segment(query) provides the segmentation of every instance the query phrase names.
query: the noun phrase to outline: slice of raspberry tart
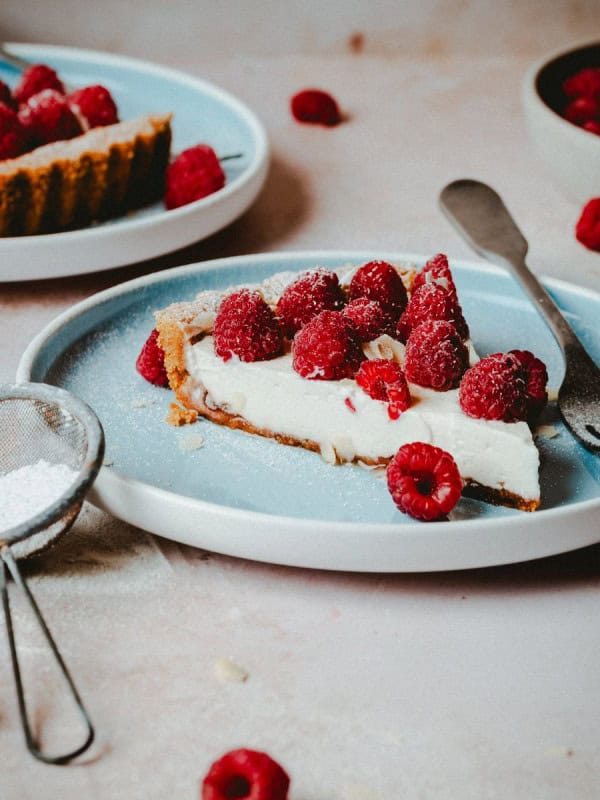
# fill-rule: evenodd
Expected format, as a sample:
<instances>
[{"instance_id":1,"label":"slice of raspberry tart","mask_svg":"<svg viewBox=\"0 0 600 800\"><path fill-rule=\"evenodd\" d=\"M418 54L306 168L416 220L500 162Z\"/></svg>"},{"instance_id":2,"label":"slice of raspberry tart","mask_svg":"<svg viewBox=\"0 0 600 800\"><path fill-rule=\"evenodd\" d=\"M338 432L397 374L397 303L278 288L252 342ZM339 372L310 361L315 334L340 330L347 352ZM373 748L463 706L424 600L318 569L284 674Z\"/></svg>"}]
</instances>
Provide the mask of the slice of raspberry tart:
<instances>
[{"instance_id":1,"label":"slice of raspberry tart","mask_svg":"<svg viewBox=\"0 0 600 800\"><path fill-rule=\"evenodd\" d=\"M328 270L314 267L300 273L277 273L261 283L199 293L193 300L174 304L156 313L155 352L162 353L169 384L181 406L220 424L316 451L330 464L353 462L372 468L385 468L403 446L417 442L429 446L424 463L430 464L440 450L452 456L463 486L439 489L438 493L467 494L492 503L532 512L540 505L539 456L530 428L546 402L546 367L530 352L516 350L479 360L470 342L469 333L446 257L439 253L419 271L414 265L375 261ZM427 494L438 471L434 462L429 473L420 479L417 465L412 486ZM441 496L440 510L421 518L441 518L447 503Z\"/></svg>"}]
</instances>

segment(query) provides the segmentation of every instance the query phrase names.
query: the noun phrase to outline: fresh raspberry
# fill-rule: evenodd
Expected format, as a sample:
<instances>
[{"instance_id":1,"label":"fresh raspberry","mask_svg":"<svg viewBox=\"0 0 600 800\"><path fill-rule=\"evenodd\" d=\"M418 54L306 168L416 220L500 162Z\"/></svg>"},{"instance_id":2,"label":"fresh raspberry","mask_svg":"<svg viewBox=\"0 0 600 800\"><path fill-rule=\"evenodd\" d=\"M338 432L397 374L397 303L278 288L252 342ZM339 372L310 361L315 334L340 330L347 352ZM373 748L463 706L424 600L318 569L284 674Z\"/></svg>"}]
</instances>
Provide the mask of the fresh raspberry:
<instances>
[{"instance_id":1,"label":"fresh raspberry","mask_svg":"<svg viewBox=\"0 0 600 800\"><path fill-rule=\"evenodd\" d=\"M412 442L402 446L387 466L387 482L390 493L397 507L404 513L423 521L442 521L454 507L460 498L463 484L458 468L451 454L435 446L421 442Z\"/></svg>"},{"instance_id":2,"label":"fresh raspberry","mask_svg":"<svg viewBox=\"0 0 600 800\"><path fill-rule=\"evenodd\" d=\"M515 356L520 362L526 373L526 389L527 419L530 424L534 424L539 417L545 406L548 398L547 391L548 374L545 364L531 352L526 350L512 350L508 353Z\"/></svg>"},{"instance_id":3,"label":"fresh raspberry","mask_svg":"<svg viewBox=\"0 0 600 800\"><path fill-rule=\"evenodd\" d=\"M16 112L3 103L0 103L0 160L14 158L20 155L28 149L28 136L20 121Z\"/></svg>"},{"instance_id":4,"label":"fresh raspberry","mask_svg":"<svg viewBox=\"0 0 600 800\"><path fill-rule=\"evenodd\" d=\"M497 353L484 358L465 372L460 385L459 400L462 410L470 417L509 422L523 421L527 419L527 373L521 364L520 360L510 353Z\"/></svg>"},{"instance_id":5,"label":"fresh raspberry","mask_svg":"<svg viewBox=\"0 0 600 800\"><path fill-rule=\"evenodd\" d=\"M117 107L109 91L103 85L91 85L75 91L67 96L67 102L80 121L83 128L87 129L115 124L119 121Z\"/></svg>"},{"instance_id":6,"label":"fresh raspberry","mask_svg":"<svg viewBox=\"0 0 600 800\"><path fill-rule=\"evenodd\" d=\"M456 288L449 265L447 256L441 253L430 258L421 270L416 274L412 287L413 292L421 286L427 283L436 283L456 294Z\"/></svg>"},{"instance_id":7,"label":"fresh raspberry","mask_svg":"<svg viewBox=\"0 0 600 800\"><path fill-rule=\"evenodd\" d=\"M33 96L47 89L52 89L64 95L65 89L55 70L44 64L34 64L23 72L18 83L13 92L13 95L19 104L24 104Z\"/></svg>"},{"instance_id":8,"label":"fresh raspberry","mask_svg":"<svg viewBox=\"0 0 600 800\"><path fill-rule=\"evenodd\" d=\"M12 109L16 111L18 108L18 104L13 96L10 88L7 84L0 80L0 102Z\"/></svg>"},{"instance_id":9,"label":"fresh raspberry","mask_svg":"<svg viewBox=\"0 0 600 800\"><path fill-rule=\"evenodd\" d=\"M277 313L286 336L292 340L296 332L323 310L338 311L344 306L345 298L336 273L325 269L317 269L303 274L286 287L277 304Z\"/></svg>"},{"instance_id":10,"label":"fresh raspberry","mask_svg":"<svg viewBox=\"0 0 600 800\"><path fill-rule=\"evenodd\" d=\"M411 401L408 384L400 366L396 361L385 359L365 360L361 365L356 375L356 382L371 398L382 401L387 402L389 419L396 420L401 413L410 407Z\"/></svg>"},{"instance_id":11,"label":"fresh raspberry","mask_svg":"<svg viewBox=\"0 0 600 800\"><path fill-rule=\"evenodd\" d=\"M600 135L600 121L590 120L592 121L585 122L581 127L585 130L596 135Z\"/></svg>"},{"instance_id":12,"label":"fresh raspberry","mask_svg":"<svg viewBox=\"0 0 600 800\"><path fill-rule=\"evenodd\" d=\"M586 205L584 206L579 219L576 225L575 231L577 240L589 249L600 252L600 197L596 197L588 201Z\"/></svg>"},{"instance_id":13,"label":"fresh raspberry","mask_svg":"<svg viewBox=\"0 0 600 800\"><path fill-rule=\"evenodd\" d=\"M564 108L563 115L565 119L577 125L582 125L588 122L600 120L600 99L582 96L574 99Z\"/></svg>"},{"instance_id":14,"label":"fresh raspberry","mask_svg":"<svg viewBox=\"0 0 600 800\"><path fill-rule=\"evenodd\" d=\"M225 184L226 176L213 149L208 144L199 144L181 152L167 167L165 179L165 191L164 202L167 209L174 209L205 197L221 189Z\"/></svg>"},{"instance_id":15,"label":"fresh raspberry","mask_svg":"<svg viewBox=\"0 0 600 800\"><path fill-rule=\"evenodd\" d=\"M167 387L169 383L167 374L164 363L164 352L158 343L158 331L154 328L142 348L136 362L136 368L140 375L146 380L155 385L163 387Z\"/></svg>"},{"instance_id":16,"label":"fresh raspberry","mask_svg":"<svg viewBox=\"0 0 600 800\"><path fill-rule=\"evenodd\" d=\"M354 324L361 342L369 342L381 335L385 333L392 333L394 327L390 319L383 311L379 303L366 297L360 297L350 302L343 311L344 316Z\"/></svg>"},{"instance_id":17,"label":"fresh raspberry","mask_svg":"<svg viewBox=\"0 0 600 800\"><path fill-rule=\"evenodd\" d=\"M402 341L407 341L411 332L423 322L431 320L443 320L452 323L461 337L465 340L469 335L469 330L461 309L456 293L440 284L436 283L424 283L413 291L407 306L398 322L397 331L397 337Z\"/></svg>"},{"instance_id":18,"label":"fresh raspberry","mask_svg":"<svg viewBox=\"0 0 600 800\"><path fill-rule=\"evenodd\" d=\"M439 391L446 391L457 387L469 364L469 355L468 350L453 324L444 320L429 320L414 328L406 344L404 369L406 377L412 383Z\"/></svg>"},{"instance_id":19,"label":"fresh raspberry","mask_svg":"<svg viewBox=\"0 0 600 800\"><path fill-rule=\"evenodd\" d=\"M304 378L318 380L337 380L354 377L364 357L354 326L346 321L342 313L334 311L325 310L305 325L296 335L292 343L293 369Z\"/></svg>"},{"instance_id":20,"label":"fresh raspberry","mask_svg":"<svg viewBox=\"0 0 600 800\"><path fill-rule=\"evenodd\" d=\"M248 362L269 360L281 354L283 343L282 336L278 321L273 311L258 292L247 289L242 289L225 297L220 304L214 324L213 334L215 351L225 362L236 355L241 361Z\"/></svg>"},{"instance_id":21,"label":"fresh raspberry","mask_svg":"<svg viewBox=\"0 0 600 800\"><path fill-rule=\"evenodd\" d=\"M563 83L563 90L566 96L571 98L582 97L582 96L600 99L600 68L591 67L580 70L574 75L566 79Z\"/></svg>"},{"instance_id":22,"label":"fresh raspberry","mask_svg":"<svg viewBox=\"0 0 600 800\"><path fill-rule=\"evenodd\" d=\"M359 268L354 274L351 280L349 299L353 300L362 297L378 302L383 311L387 315L395 322L406 306L408 298L406 290L399 274L392 265L384 261L371 261Z\"/></svg>"},{"instance_id":23,"label":"fresh raspberry","mask_svg":"<svg viewBox=\"0 0 600 800\"><path fill-rule=\"evenodd\" d=\"M297 93L291 98L290 105L292 114L297 121L305 123L319 124L327 126L335 126L343 120L336 100L327 92L316 89L306 89Z\"/></svg>"},{"instance_id":24,"label":"fresh raspberry","mask_svg":"<svg viewBox=\"0 0 600 800\"><path fill-rule=\"evenodd\" d=\"M46 89L41 92L29 98L26 104L21 106L19 113L19 118L33 143L37 146L59 140L70 139L82 133L82 128L77 118L67 103L66 98L54 89Z\"/></svg>"},{"instance_id":25,"label":"fresh raspberry","mask_svg":"<svg viewBox=\"0 0 600 800\"><path fill-rule=\"evenodd\" d=\"M238 798L246 800L287 800L290 778L283 768L266 753L247 749L239 749L228 752L212 764L202 783L201 800L234 800Z\"/></svg>"}]
</instances>

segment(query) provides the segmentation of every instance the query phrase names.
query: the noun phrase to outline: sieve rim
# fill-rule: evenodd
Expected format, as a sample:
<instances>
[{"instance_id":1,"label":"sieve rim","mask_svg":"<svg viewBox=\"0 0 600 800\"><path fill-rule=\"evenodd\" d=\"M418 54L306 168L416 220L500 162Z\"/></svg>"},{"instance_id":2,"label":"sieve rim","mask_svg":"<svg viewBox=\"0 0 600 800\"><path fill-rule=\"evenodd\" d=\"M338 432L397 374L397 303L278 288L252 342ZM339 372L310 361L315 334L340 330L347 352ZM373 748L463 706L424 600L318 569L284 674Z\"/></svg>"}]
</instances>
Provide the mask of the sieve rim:
<instances>
[{"instance_id":1,"label":"sieve rim","mask_svg":"<svg viewBox=\"0 0 600 800\"><path fill-rule=\"evenodd\" d=\"M82 464L70 486L51 504L37 514L17 525L0 532L0 547L13 544L27 538L52 525L62 518L76 503L80 506L98 474L104 454L105 441L102 426L97 416L90 406L70 392L62 388L39 382L23 382L14 384L0 384L0 403L12 400L38 400L61 407L71 413L84 428L86 435L86 447Z\"/></svg>"}]
</instances>

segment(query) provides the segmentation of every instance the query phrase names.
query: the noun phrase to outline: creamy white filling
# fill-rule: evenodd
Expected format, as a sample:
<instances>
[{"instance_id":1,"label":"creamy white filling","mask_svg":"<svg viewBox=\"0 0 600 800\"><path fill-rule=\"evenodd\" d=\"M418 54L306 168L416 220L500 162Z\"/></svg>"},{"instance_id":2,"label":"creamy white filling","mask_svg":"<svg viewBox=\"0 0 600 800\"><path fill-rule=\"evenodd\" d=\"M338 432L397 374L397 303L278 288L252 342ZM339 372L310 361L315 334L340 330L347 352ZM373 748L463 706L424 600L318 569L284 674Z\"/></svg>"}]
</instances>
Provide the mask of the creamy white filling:
<instances>
[{"instance_id":1,"label":"creamy white filling","mask_svg":"<svg viewBox=\"0 0 600 800\"><path fill-rule=\"evenodd\" d=\"M257 428L319 443L324 458L329 461L350 461L355 458L374 459L392 457L403 444L414 441L423 441L442 448L452 454L464 479L471 479L485 486L505 490L527 499L539 497L538 467L539 456L527 424L523 422L511 423L473 419L463 414L458 402L458 390L438 392L410 384L412 406L395 420L390 419L386 403L372 399L352 380L331 381L307 380L293 371L291 353L269 361L246 363L234 358L226 362L215 354L211 335L194 344L186 346L186 366L196 388L192 389L192 401L202 401L206 391L208 403L242 417ZM368 357L380 357L372 346L365 350Z\"/></svg>"}]
</instances>

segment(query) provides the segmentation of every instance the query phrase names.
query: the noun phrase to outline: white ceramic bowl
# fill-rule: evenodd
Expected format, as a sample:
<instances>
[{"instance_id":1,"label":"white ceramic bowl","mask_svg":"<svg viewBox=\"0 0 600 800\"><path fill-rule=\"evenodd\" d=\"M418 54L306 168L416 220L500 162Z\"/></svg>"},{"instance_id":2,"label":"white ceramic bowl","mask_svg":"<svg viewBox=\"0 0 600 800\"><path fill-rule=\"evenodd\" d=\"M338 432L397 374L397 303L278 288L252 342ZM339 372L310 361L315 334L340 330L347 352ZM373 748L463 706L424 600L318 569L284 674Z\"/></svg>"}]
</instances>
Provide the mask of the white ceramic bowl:
<instances>
[{"instance_id":1,"label":"white ceramic bowl","mask_svg":"<svg viewBox=\"0 0 600 800\"><path fill-rule=\"evenodd\" d=\"M570 198L582 205L593 197L600 197L600 136L584 130L564 119L559 112L564 105L565 99L561 89L563 80L585 67L600 66L600 41L557 52L538 61L529 70L523 83L522 100L526 120L531 139L538 153L544 161L557 186Z\"/></svg>"}]
</instances>

